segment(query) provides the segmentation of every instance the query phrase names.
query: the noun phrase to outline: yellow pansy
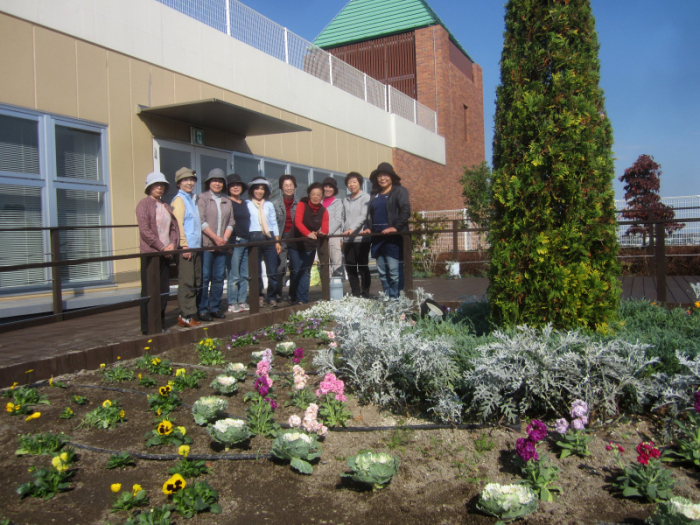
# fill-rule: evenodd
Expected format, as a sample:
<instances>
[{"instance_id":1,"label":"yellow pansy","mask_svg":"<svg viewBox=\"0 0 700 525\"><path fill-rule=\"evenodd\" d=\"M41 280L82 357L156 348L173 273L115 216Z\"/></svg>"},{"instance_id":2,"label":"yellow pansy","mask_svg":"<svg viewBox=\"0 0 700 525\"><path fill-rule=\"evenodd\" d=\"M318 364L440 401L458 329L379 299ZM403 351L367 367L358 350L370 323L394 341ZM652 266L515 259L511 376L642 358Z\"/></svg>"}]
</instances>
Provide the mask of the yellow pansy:
<instances>
[{"instance_id":1,"label":"yellow pansy","mask_svg":"<svg viewBox=\"0 0 700 525\"><path fill-rule=\"evenodd\" d=\"M48 384L52 387L53 385L53 378L52 376L49 380Z\"/></svg>"},{"instance_id":2,"label":"yellow pansy","mask_svg":"<svg viewBox=\"0 0 700 525\"><path fill-rule=\"evenodd\" d=\"M119 417L123 419L125 416L125 412L122 408L122 410L120 410Z\"/></svg>"},{"instance_id":3,"label":"yellow pansy","mask_svg":"<svg viewBox=\"0 0 700 525\"><path fill-rule=\"evenodd\" d=\"M132 492L133 496L136 496L138 492L139 492L144 489L138 484L134 484L132 488Z\"/></svg>"},{"instance_id":4,"label":"yellow pansy","mask_svg":"<svg viewBox=\"0 0 700 525\"><path fill-rule=\"evenodd\" d=\"M26 418L25 417L25 421L28 421L39 418L41 415L41 413L39 412L35 412Z\"/></svg>"},{"instance_id":5,"label":"yellow pansy","mask_svg":"<svg viewBox=\"0 0 700 525\"><path fill-rule=\"evenodd\" d=\"M148 343L151 343L152 341L152 339L150 339L149 338Z\"/></svg>"},{"instance_id":6,"label":"yellow pansy","mask_svg":"<svg viewBox=\"0 0 700 525\"><path fill-rule=\"evenodd\" d=\"M31 369L27 371L24 373L28 374L34 371L34 369Z\"/></svg>"},{"instance_id":7,"label":"yellow pansy","mask_svg":"<svg viewBox=\"0 0 700 525\"><path fill-rule=\"evenodd\" d=\"M163 486L163 490L164 494L168 495L173 494L178 491L186 487L186 483L184 479L180 474L175 474L169 479L165 482Z\"/></svg>"},{"instance_id":8,"label":"yellow pansy","mask_svg":"<svg viewBox=\"0 0 700 525\"><path fill-rule=\"evenodd\" d=\"M59 456L52 457L52 465L57 471L62 472L68 470L69 466L67 462L68 458L67 454L65 452Z\"/></svg>"},{"instance_id":9,"label":"yellow pansy","mask_svg":"<svg viewBox=\"0 0 700 525\"><path fill-rule=\"evenodd\" d=\"M119 360L122 358L119 356L118 355L116 359Z\"/></svg>"},{"instance_id":10,"label":"yellow pansy","mask_svg":"<svg viewBox=\"0 0 700 525\"><path fill-rule=\"evenodd\" d=\"M178 376L182 376L186 375L186 370L185 368L181 368L176 370L176 377Z\"/></svg>"},{"instance_id":11,"label":"yellow pansy","mask_svg":"<svg viewBox=\"0 0 700 525\"><path fill-rule=\"evenodd\" d=\"M111 401L109 400L105 400L102 404L103 407L111 407L112 405Z\"/></svg>"},{"instance_id":12,"label":"yellow pansy","mask_svg":"<svg viewBox=\"0 0 700 525\"><path fill-rule=\"evenodd\" d=\"M19 383L18 382L14 382L11 386L10 389L14 389Z\"/></svg>"},{"instance_id":13,"label":"yellow pansy","mask_svg":"<svg viewBox=\"0 0 700 525\"><path fill-rule=\"evenodd\" d=\"M694 304L694 305L696 308L700 308L700 301L696 301Z\"/></svg>"},{"instance_id":14,"label":"yellow pansy","mask_svg":"<svg viewBox=\"0 0 700 525\"><path fill-rule=\"evenodd\" d=\"M187 445L181 445L178 449L178 454L186 458L189 454L190 450L190 447Z\"/></svg>"},{"instance_id":15,"label":"yellow pansy","mask_svg":"<svg viewBox=\"0 0 700 525\"><path fill-rule=\"evenodd\" d=\"M117 493L121 490L121 486L122 486L120 483L110 484L110 489L113 493Z\"/></svg>"},{"instance_id":16,"label":"yellow pansy","mask_svg":"<svg viewBox=\"0 0 700 525\"><path fill-rule=\"evenodd\" d=\"M158 434L162 436L171 434L173 429L173 426L171 422L167 420L163 420L158 424L157 429Z\"/></svg>"},{"instance_id":17,"label":"yellow pansy","mask_svg":"<svg viewBox=\"0 0 700 525\"><path fill-rule=\"evenodd\" d=\"M161 408L158 408L156 412L156 413L158 416L161 415L162 411Z\"/></svg>"},{"instance_id":18,"label":"yellow pansy","mask_svg":"<svg viewBox=\"0 0 700 525\"><path fill-rule=\"evenodd\" d=\"M186 428L183 426L178 426L177 429L183 436L186 435Z\"/></svg>"},{"instance_id":19,"label":"yellow pansy","mask_svg":"<svg viewBox=\"0 0 700 525\"><path fill-rule=\"evenodd\" d=\"M151 360L151 364L154 366L156 366L162 361L158 358L154 358Z\"/></svg>"},{"instance_id":20,"label":"yellow pansy","mask_svg":"<svg viewBox=\"0 0 700 525\"><path fill-rule=\"evenodd\" d=\"M98 366L102 369L103 367L104 369L106 365L103 363L102 363Z\"/></svg>"},{"instance_id":21,"label":"yellow pansy","mask_svg":"<svg viewBox=\"0 0 700 525\"><path fill-rule=\"evenodd\" d=\"M14 406L15 406L13 402L8 402L6 405L6 410L9 414L10 413L14 411Z\"/></svg>"}]
</instances>

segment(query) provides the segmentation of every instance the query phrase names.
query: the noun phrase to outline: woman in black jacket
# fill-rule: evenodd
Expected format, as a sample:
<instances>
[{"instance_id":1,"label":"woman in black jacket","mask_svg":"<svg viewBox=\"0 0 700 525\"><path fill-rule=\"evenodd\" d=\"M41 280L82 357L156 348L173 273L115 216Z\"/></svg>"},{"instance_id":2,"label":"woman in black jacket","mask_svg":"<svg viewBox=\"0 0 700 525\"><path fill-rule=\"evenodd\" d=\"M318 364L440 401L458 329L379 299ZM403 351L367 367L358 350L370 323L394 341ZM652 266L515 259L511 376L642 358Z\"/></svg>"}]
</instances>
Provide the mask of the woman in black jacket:
<instances>
[{"instance_id":1,"label":"woman in black jacket","mask_svg":"<svg viewBox=\"0 0 700 525\"><path fill-rule=\"evenodd\" d=\"M396 232L408 231L408 223L411 213L408 191L400 183L400 178L389 163L382 163L370 174L370 180L373 185L373 191L369 202L368 217L368 228L361 233L375 233L380 232L387 237L372 237L372 257L376 259L377 267L384 292L389 299L398 299L399 293L404 287L403 248L402 235L389 235Z\"/></svg>"}]
</instances>

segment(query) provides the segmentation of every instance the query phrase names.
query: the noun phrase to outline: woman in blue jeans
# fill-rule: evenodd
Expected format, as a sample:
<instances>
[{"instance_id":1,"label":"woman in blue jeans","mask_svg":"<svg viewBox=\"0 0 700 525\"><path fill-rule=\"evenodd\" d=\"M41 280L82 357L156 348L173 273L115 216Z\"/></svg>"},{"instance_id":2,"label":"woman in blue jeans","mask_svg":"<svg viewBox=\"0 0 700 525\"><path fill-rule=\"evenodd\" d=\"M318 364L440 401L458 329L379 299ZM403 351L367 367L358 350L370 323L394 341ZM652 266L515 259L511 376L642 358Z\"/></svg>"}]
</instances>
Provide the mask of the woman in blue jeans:
<instances>
[{"instance_id":1,"label":"woman in blue jeans","mask_svg":"<svg viewBox=\"0 0 700 525\"><path fill-rule=\"evenodd\" d=\"M249 199L246 203L250 214L249 242L271 240L279 240L279 230L276 219L276 214L273 204L268 200L272 190L269 182L261 176L251 181L248 191ZM277 279L278 256L281 250L281 246L279 242L275 244L260 245L258 249L259 271L259 307L263 306L265 302L265 295L263 291L262 271L261 264L263 260L266 268L268 285L267 290L267 303L271 306L276 306L275 294Z\"/></svg>"},{"instance_id":2,"label":"woman in blue jeans","mask_svg":"<svg viewBox=\"0 0 700 525\"><path fill-rule=\"evenodd\" d=\"M303 304L308 303L308 296L311 270L318 245L318 238L324 235L328 235L329 227L329 214L321 203L323 196L323 186L319 183L313 183L307 189L308 197L301 199L297 205L294 219L293 238L305 237L304 241L298 241L289 245L289 254L292 265L291 278L289 292L292 304Z\"/></svg>"},{"instance_id":3,"label":"woman in blue jeans","mask_svg":"<svg viewBox=\"0 0 700 525\"><path fill-rule=\"evenodd\" d=\"M246 300L248 289L248 247L235 245L248 242L250 225L250 213L246 202L242 201L242 196L249 186L243 183L239 175L234 173L227 176L227 185L229 196L233 206L234 224L233 234L230 238L229 242L234 245L231 255L227 260L228 277L227 296L229 313L234 313L249 310L249 306Z\"/></svg>"},{"instance_id":4,"label":"woman in blue jeans","mask_svg":"<svg viewBox=\"0 0 700 525\"><path fill-rule=\"evenodd\" d=\"M373 191L369 202L367 228L361 233L383 233L383 236L372 237L371 254L376 260L378 273L385 294L388 299L398 299L399 293L404 287L403 250L403 241L401 235L390 235L397 232L408 231L408 223L411 213L408 191L400 184L400 178L389 163L380 163L377 169L371 173L370 180L373 185Z\"/></svg>"}]
</instances>

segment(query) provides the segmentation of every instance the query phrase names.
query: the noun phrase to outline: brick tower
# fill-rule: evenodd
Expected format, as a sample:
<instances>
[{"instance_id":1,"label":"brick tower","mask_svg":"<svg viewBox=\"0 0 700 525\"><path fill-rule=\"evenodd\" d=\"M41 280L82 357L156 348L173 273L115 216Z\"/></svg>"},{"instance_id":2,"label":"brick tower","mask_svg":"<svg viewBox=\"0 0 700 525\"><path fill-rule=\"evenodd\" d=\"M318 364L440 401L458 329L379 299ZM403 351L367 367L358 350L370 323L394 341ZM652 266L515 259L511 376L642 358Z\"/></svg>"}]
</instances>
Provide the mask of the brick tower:
<instances>
[{"instance_id":1,"label":"brick tower","mask_svg":"<svg viewBox=\"0 0 700 525\"><path fill-rule=\"evenodd\" d=\"M393 166L410 192L412 209L429 211L458 209L464 207L459 182L464 167L482 162L485 158L482 71L430 7L424 0L351 0L315 39L315 44L368 75L401 91L437 112L437 132L445 138L446 164L442 165L395 148L393 152Z\"/></svg>"}]
</instances>

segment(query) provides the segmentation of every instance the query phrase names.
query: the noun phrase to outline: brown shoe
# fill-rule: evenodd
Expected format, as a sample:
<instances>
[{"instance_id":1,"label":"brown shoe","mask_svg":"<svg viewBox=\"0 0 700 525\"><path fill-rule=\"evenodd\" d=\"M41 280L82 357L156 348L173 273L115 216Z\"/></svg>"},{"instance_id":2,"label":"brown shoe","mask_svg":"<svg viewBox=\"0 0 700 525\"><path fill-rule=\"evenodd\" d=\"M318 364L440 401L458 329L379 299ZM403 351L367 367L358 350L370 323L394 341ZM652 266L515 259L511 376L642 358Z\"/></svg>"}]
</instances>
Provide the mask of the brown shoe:
<instances>
[{"instance_id":1,"label":"brown shoe","mask_svg":"<svg viewBox=\"0 0 700 525\"><path fill-rule=\"evenodd\" d=\"M194 319L195 318L190 318L179 316L177 322L179 326L184 327L196 327L201 325L202 323L201 322Z\"/></svg>"}]
</instances>

